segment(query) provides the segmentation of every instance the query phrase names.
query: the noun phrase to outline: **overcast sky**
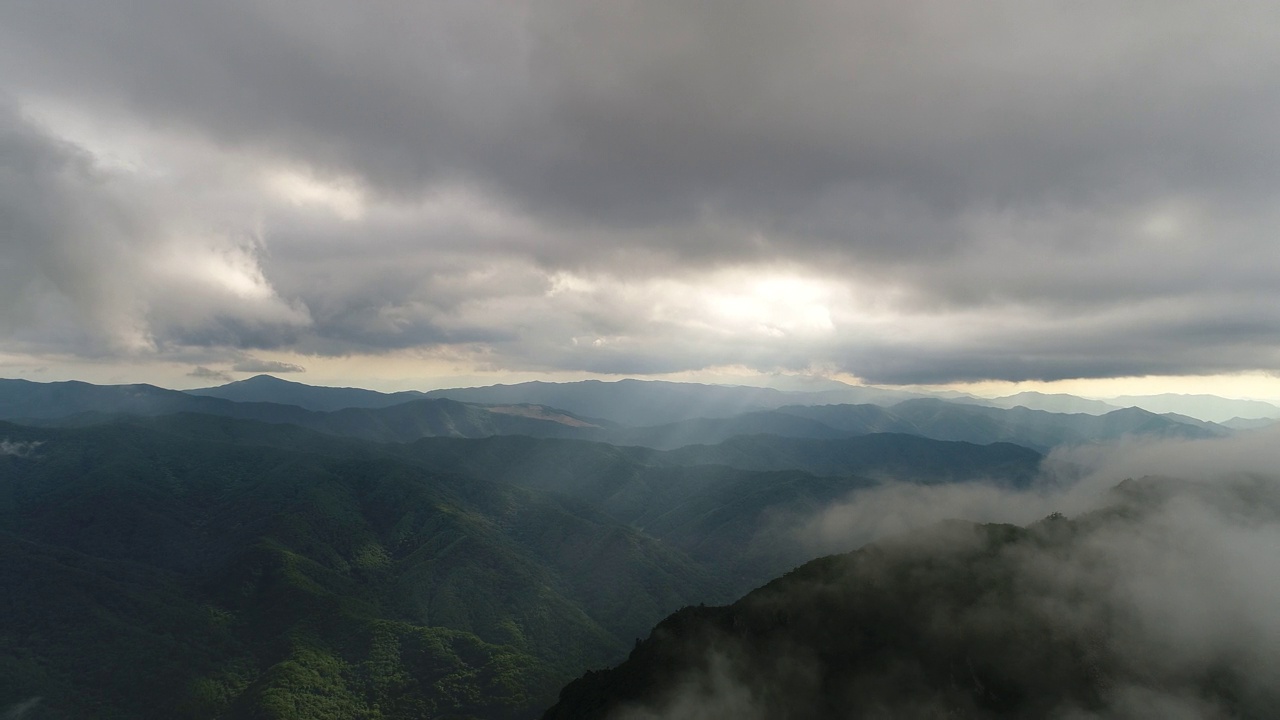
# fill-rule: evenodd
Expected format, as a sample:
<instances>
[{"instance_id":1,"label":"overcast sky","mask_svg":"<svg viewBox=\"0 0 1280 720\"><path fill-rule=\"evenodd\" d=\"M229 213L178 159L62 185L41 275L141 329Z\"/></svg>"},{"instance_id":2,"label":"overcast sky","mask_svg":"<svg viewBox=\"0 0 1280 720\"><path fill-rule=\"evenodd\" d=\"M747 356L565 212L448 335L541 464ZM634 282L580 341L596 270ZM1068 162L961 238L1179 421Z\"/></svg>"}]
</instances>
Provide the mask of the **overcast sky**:
<instances>
[{"instance_id":1,"label":"overcast sky","mask_svg":"<svg viewBox=\"0 0 1280 720\"><path fill-rule=\"evenodd\" d=\"M267 371L306 381L429 387L467 376L506 379L806 372L882 384L940 384L1134 377L1207 378L1200 388L1275 397L1280 356L1280 4L1270 1L1005 2L544 1L0 0L0 376L205 385Z\"/></svg>"}]
</instances>

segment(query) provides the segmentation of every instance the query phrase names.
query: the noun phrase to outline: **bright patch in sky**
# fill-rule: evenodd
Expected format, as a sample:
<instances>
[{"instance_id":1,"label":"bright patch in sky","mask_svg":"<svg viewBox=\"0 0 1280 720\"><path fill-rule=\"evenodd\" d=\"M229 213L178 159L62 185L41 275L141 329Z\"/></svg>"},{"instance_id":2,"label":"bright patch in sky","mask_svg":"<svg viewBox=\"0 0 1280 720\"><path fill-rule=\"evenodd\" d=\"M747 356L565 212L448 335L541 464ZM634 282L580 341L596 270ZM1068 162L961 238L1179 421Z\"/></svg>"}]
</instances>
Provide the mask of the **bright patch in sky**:
<instances>
[{"instance_id":1,"label":"bright patch in sky","mask_svg":"<svg viewBox=\"0 0 1280 720\"><path fill-rule=\"evenodd\" d=\"M206 287L246 300L268 300L274 297L274 292L264 276L250 247L241 245L222 246L218 243L198 240L174 243L154 259L158 271L180 283Z\"/></svg>"},{"instance_id":2,"label":"bright patch in sky","mask_svg":"<svg viewBox=\"0 0 1280 720\"><path fill-rule=\"evenodd\" d=\"M714 281L706 292L707 323L726 332L754 334L780 338L796 335L810 335L830 333L835 330L831 306L842 293L839 287L822 281L791 275L765 275L754 278L733 278L717 287Z\"/></svg>"},{"instance_id":3,"label":"bright patch in sky","mask_svg":"<svg viewBox=\"0 0 1280 720\"><path fill-rule=\"evenodd\" d=\"M312 207L331 213L342 220L355 221L363 217L366 210L366 197L355 183L324 179L299 171L288 169L277 169L264 173L264 185L268 193L294 205Z\"/></svg>"}]
</instances>

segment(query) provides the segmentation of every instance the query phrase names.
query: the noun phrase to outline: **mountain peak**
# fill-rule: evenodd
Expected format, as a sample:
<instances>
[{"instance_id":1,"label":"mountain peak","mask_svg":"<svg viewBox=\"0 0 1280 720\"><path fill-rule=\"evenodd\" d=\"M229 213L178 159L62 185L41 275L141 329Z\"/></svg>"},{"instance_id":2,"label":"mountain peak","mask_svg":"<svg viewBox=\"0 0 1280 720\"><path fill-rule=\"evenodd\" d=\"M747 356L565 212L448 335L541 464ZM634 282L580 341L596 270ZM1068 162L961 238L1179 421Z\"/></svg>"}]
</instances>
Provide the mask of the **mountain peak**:
<instances>
[{"instance_id":1,"label":"mountain peak","mask_svg":"<svg viewBox=\"0 0 1280 720\"><path fill-rule=\"evenodd\" d=\"M248 378L227 384L236 385L301 385L301 383L286 380L266 374L259 374Z\"/></svg>"}]
</instances>

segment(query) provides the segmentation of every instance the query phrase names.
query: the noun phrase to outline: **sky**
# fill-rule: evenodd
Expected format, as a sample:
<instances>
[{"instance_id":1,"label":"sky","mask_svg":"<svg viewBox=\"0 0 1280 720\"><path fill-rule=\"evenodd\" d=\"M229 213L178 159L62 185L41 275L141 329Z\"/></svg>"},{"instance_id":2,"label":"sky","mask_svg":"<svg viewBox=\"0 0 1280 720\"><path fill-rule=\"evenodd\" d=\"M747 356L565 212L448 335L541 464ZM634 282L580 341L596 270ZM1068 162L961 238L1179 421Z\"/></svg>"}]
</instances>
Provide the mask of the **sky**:
<instances>
[{"instance_id":1,"label":"sky","mask_svg":"<svg viewBox=\"0 0 1280 720\"><path fill-rule=\"evenodd\" d=\"M200 387L268 372L304 382L398 389L526 380L633 377L767 383L779 377L812 376L876 384L1002 391L1054 388L1096 395L1172 391L1280 399L1280 138L1274 127L1280 112L1280 4L1246 0L1224 7L1206 0L1031 2L706 0L701 2L451 0L298 1L0 0L0 376Z\"/></svg>"}]
</instances>

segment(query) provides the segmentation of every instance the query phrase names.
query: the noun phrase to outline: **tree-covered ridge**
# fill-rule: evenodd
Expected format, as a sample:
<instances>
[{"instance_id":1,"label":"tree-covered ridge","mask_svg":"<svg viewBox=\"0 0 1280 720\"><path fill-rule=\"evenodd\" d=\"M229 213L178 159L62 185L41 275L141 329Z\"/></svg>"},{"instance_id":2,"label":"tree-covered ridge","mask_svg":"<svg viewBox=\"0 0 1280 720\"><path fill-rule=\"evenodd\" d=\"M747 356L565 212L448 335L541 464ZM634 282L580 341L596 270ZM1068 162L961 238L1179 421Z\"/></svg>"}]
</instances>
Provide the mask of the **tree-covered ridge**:
<instances>
[{"instance_id":1,"label":"tree-covered ridge","mask_svg":"<svg viewBox=\"0 0 1280 720\"><path fill-rule=\"evenodd\" d=\"M265 718L377 717L521 717L542 701L541 694L560 677L546 662L514 647L485 643L471 633L385 620L329 606L304 577L275 572L271 591L257 602L273 604L274 622L256 610L231 612L179 578L128 563L113 563L19 541L4 533L0 538L5 596L5 630L0 640L0 694L6 706L37 698L31 718L240 717Z\"/></svg>"},{"instance_id":2,"label":"tree-covered ridge","mask_svg":"<svg viewBox=\"0 0 1280 720\"><path fill-rule=\"evenodd\" d=\"M723 602L810 557L786 523L881 482L849 470L895 474L924 483L995 479L1014 486L1038 463L1039 454L1010 446L978 446L890 435L827 441L763 437L675 453L583 441L498 435L479 439L425 438L406 444L383 444L319 433L302 427L201 414L119 418L64 428L0 424L0 532L14 592L6 597L9 626L0 640L5 672L0 709L40 697L31 717L531 717L551 703L556 687L585 669L617 659L665 613L691 602ZM834 474L826 476L788 469L748 469L805 457ZM704 463L729 460L741 449L743 467Z\"/></svg>"},{"instance_id":3,"label":"tree-covered ridge","mask_svg":"<svg viewBox=\"0 0 1280 720\"><path fill-rule=\"evenodd\" d=\"M355 457L378 457L416 465L424 470L548 492L588 506L611 520L663 541L706 566L710 575L731 578L730 593L739 594L813 556L791 536L795 521L886 479L916 483L983 481L1018 487L1039 468L1040 454L1008 444L984 446L886 434L834 440L813 440L773 437L740 438L717 446L693 446L669 452L583 441L496 435L482 439L424 438L408 444L376 444L327 436L292 426L186 414L122 420L118 424L190 438L249 446L285 448L298 453ZM820 475L786 468L793 461L826 472Z\"/></svg>"},{"instance_id":4,"label":"tree-covered ridge","mask_svg":"<svg viewBox=\"0 0 1280 720\"><path fill-rule=\"evenodd\" d=\"M688 558L578 503L522 487L437 472L358 443L307 451L192 436L178 421L57 429L3 426L5 442L24 451L0 454L0 529L6 622L0 632L0 708L40 696L35 712L51 717L520 717L544 706L559 683L585 666L605 661L665 612L697 598L722 595L715 580Z\"/></svg>"}]
</instances>

